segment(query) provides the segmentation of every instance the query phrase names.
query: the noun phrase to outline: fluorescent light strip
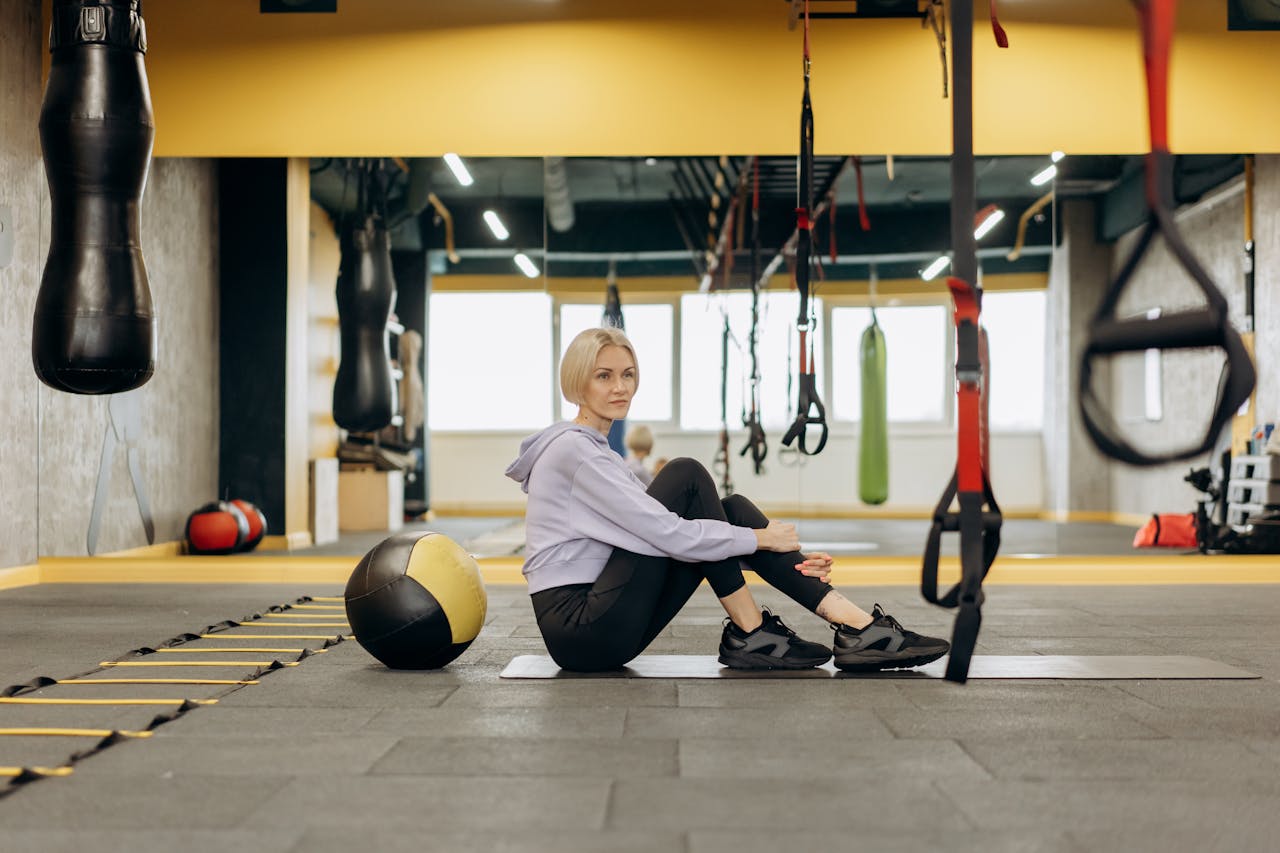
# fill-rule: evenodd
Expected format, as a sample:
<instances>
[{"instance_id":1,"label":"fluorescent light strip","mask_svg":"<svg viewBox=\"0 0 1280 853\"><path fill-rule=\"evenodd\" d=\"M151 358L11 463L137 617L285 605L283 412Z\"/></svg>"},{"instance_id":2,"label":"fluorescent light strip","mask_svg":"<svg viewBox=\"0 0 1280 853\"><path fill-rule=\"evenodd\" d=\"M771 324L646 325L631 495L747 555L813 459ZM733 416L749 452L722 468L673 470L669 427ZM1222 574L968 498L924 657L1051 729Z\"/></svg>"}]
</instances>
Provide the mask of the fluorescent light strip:
<instances>
[{"instance_id":1,"label":"fluorescent light strip","mask_svg":"<svg viewBox=\"0 0 1280 853\"><path fill-rule=\"evenodd\" d=\"M1054 151L1051 155L1051 159L1054 164L1060 161L1065 157L1065 153L1061 151Z\"/></svg>"},{"instance_id":2,"label":"fluorescent light strip","mask_svg":"<svg viewBox=\"0 0 1280 853\"><path fill-rule=\"evenodd\" d=\"M529 278L536 278L539 274L539 270L529 257L524 252L519 252L514 255L513 259L518 268Z\"/></svg>"},{"instance_id":3,"label":"fluorescent light strip","mask_svg":"<svg viewBox=\"0 0 1280 853\"><path fill-rule=\"evenodd\" d=\"M929 282L950 265L951 262L949 256L943 255L934 260L921 274L922 279Z\"/></svg>"},{"instance_id":4,"label":"fluorescent light strip","mask_svg":"<svg viewBox=\"0 0 1280 853\"><path fill-rule=\"evenodd\" d=\"M987 235L998 224L1004 219L1005 215L1002 209L998 208L987 216L977 228L974 233L975 239L980 239Z\"/></svg>"},{"instance_id":5,"label":"fluorescent light strip","mask_svg":"<svg viewBox=\"0 0 1280 853\"><path fill-rule=\"evenodd\" d=\"M1030 179L1030 183L1035 186L1040 186L1049 182L1057 175L1057 165L1050 165Z\"/></svg>"},{"instance_id":6,"label":"fluorescent light strip","mask_svg":"<svg viewBox=\"0 0 1280 853\"><path fill-rule=\"evenodd\" d=\"M510 235L508 230L502 222L496 212L492 210L485 210L483 214L484 219L491 231L498 240L506 240Z\"/></svg>"},{"instance_id":7,"label":"fluorescent light strip","mask_svg":"<svg viewBox=\"0 0 1280 853\"><path fill-rule=\"evenodd\" d=\"M474 180L460 157L455 153L446 153L443 158L445 162L453 173L461 186L466 187L473 184Z\"/></svg>"}]
</instances>

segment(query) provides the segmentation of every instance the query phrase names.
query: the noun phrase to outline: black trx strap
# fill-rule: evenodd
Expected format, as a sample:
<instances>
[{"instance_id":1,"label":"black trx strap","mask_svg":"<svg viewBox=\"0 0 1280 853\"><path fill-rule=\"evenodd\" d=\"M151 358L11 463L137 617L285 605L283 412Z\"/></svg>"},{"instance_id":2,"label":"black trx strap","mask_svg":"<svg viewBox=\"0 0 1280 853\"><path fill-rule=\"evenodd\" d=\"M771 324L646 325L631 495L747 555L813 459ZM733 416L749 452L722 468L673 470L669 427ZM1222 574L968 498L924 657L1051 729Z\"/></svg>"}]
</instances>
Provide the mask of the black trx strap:
<instances>
[{"instance_id":1,"label":"black trx strap","mask_svg":"<svg viewBox=\"0 0 1280 853\"><path fill-rule=\"evenodd\" d=\"M782 440L783 446L788 447L798 439L798 450L805 455L817 455L825 446L828 436L825 409L817 391L811 334L816 336L816 322L810 307L810 272L814 262L812 233L814 133L814 121L810 95L809 8L806 0L804 14L803 74L804 80L800 129L800 147L797 168L798 173L796 214L797 218L796 281L799 298L797 325L799 336L799 358L797 416ZM810 425L821 428L818 445L811 451L806 444L807 432Z\"/></svg>"},{"instance_id":2,"label":"black trx strap","mask_svg":"<svg viewBox=\"0 0 1280 853\"><path fill-rule=\"evenodd\" d=\"M1148 93L1151 150L1146 159L1146 200L1150 213L1133 252L1110 285L1092 322L1079 373L1079 407L1086 430L1099 450L1110 457L1133 465L1148 466L1186 459L1210 451L1222 430L1253 391L1256 378L1254 367L1241 338L1229 321L1227 303L1180 235L1174 221L1174 161L1167 144L1168 65L1175 20L1175 0L1134 0L1141 19ZM1197 443L1162 453L1147 453L1127 443L1114 416L1104 408L1092 385L1093 363L1098 356L1152 349L1220 348L1226 353L1226 373L1208 429ZM1157 235L1163 237L1175 259L1206 298L1204 308L1167 313L1155 318L1118 319L1115 312L1122 294Z\"/></svg>"},{"instance_id":3,"label":"black trx strap","mask_svg":"<svg viewBox=\"0 0 1280 853\"><path fill-rule=\"evenodd\" d=\"M946 678L959 683L965 682L981 623L982 583L998 552L1002 517L983 464L981 404L983 370L980 349L980 291L974 284L978 273L974 224L976 203L973 147L972 0L954 0L951 6L951 21L954 38L953 133L951 223L955 275L946 280L955 304L957 352L956 368L958 417L957 468L935 509L922 566L921 591L925 600L946 608L958 608ZM961 580L944 595L938 596L937 575L942 532L960 532ZM950 512L951 504L958 498L959 512Z\"/></svg>"},{"instance_id":4,"label":"black trx strap","mask_svg":"<svg viewBox=\"0 0 1280 853\"><path fill-rule=\"evenodd\" d=\"M729 318L727 311L723 315L723 325L721 351L721 383L720 392L721 426L716 454L714 458L713 469L720 477L720 485L723 496L727 497L735 493L730 473L729 439L727 413L728 364L729 341L731 334Z\"/></svg>"},{"instance_id":5,"label":"black trx strap","mask_svg":"<svg viewBox=\"0 0 1280 853\"><path fill-rule=\"evenodd\" d=\"M751 304L751 324L748 343L751 367L749 395L749 413L744 416L743 423L748 432L748 441L738 455L745 456L750 452L756 476L763 473L763 463L768 451L765 433L761 424L759 387L760 377L757 351L760 289L760 261L761 249L759 229L759 210L760 202L759 179L759 157L753 159L753 179L751 229L752 248L750 254L750 264L752 299Z\"/></svg>"}]
</instances>

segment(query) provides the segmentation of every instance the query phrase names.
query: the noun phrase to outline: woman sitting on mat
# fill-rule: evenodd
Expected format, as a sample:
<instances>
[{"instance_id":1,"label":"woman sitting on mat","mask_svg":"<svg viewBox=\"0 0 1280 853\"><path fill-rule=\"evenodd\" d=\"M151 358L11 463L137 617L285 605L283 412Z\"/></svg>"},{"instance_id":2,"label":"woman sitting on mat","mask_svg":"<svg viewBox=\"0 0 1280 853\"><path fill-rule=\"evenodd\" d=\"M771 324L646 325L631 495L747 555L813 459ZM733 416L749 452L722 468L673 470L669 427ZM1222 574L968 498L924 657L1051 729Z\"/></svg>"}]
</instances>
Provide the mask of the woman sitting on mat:
<instances>
[{"instance_id":1,"label":"woman sitting on mat","mask_svg":"<svg viewBox=\"0 0 1280 853\"><path fill-rule=\"evenodd\" d=\"M908 631L877 606L869 615L828 585L832 558L824 553L801 555L795 526L769 520L741 494L721 500L709 472L692 458L673 458L656 476L647 491L606 443L612 421L626 417L640 374L633 346L619 329L601 328L582 331L567 348L560 370L561 393L580 408L573 421L557 423L523 440L519 456L505 473L528 493L525 573L541 634L553 659L565 670L596 671L620 668L645 649L707 579L728 615L720 643L719 662L734 669L801 669L820 666L833 656L830 647L800 639L775 614L759 609L744 581L740 559L771 585L834 625L835 665L848 671L918 666L943 656L949 643Z\"/></svg>"}]
</instances>

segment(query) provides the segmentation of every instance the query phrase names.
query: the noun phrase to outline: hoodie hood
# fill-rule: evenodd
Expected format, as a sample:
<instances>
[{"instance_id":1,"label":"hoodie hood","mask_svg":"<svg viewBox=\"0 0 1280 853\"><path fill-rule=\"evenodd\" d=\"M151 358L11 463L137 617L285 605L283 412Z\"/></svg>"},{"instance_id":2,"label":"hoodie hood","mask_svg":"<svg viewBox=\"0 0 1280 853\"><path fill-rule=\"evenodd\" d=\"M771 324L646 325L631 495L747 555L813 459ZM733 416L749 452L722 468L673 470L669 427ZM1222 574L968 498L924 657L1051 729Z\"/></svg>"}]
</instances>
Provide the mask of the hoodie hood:
<instances>
[{"instance_id":1,"label":"hoodie hood","mask_svg":"<svg viewBox=\"0 0 1280 853\"><path fill-rule=\"evenodd\" d=\"M505 473L507 477L520 483L523 491L528 494L528 480L534 465L554 440L567 432L576 431L592 437L597 443L608 447L607 438L596 430L568 421L562 421L554 424L524 439L521 443L519 456L509 465Z\"/></svg>"}]
</instances>

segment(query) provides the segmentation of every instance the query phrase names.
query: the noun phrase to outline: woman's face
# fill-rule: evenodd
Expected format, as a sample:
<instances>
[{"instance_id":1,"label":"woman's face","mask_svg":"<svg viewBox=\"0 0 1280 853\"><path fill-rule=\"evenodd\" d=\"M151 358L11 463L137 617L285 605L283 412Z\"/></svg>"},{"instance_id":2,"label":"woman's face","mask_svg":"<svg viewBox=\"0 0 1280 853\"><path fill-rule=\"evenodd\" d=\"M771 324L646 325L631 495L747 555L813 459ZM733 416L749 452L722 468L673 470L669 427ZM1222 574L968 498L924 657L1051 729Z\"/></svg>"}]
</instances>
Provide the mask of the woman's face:
<instances>
[{"instance_id":1,"label":"woman's face","mask_svg":"<svg viewBox=\"0 0 1280 853\"><path fill-rule=\"evenodd\" d=\"M583 411L602 421L611 421L625 418L637 386L637 379L635 363L627 349L614 345L607 345L600 350L583 396Z\"/></svg>"}]
</instances>

